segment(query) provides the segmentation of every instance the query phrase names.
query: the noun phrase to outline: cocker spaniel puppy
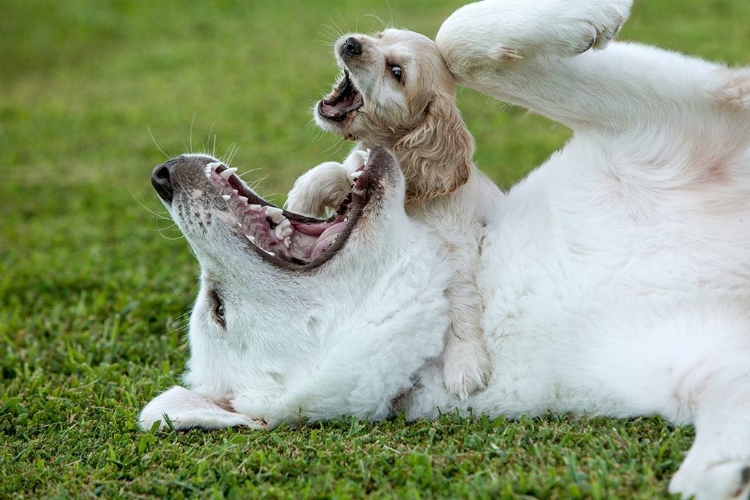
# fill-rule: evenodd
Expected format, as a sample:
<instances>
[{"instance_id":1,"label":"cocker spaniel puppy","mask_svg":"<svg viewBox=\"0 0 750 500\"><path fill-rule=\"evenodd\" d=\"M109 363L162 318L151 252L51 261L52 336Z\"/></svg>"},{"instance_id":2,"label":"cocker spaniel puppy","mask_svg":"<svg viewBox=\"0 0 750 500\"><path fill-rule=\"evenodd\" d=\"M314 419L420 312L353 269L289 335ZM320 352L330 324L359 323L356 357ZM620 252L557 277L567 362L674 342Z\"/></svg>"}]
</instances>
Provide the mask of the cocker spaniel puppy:
<instances>
[{"instance_id":1,"label":"cocker spaniel puppy","mask_svg":"<svg viewBox=\"0 0 750 500\"><path fill-rule=\"evenodd\" d=\"M453 279L447 293L451 303L451 327L447 333L443 356L445 384L449 391L465 399L470 394L485 387L491 370L479 321L482 305L475 283L476 270L484 228L492 211L490 200L496 199L497 187L472 165L474 143L455 104L455 82L433 40L411 31L388 29L373 36L358 34L342 36L335 44L334 54L343 74L331 93L317 104L314 110L315 120L322 129L356 142L356 146L343 163L329 162L317 166L300 177L289 194L287 204L290 210L319 217L345 197L363 164L364 150L377 147L387 147L398 159L406 180L406 206L408 214L427 223L442 243L452 265Z\"/></svg>"}]
</instances>

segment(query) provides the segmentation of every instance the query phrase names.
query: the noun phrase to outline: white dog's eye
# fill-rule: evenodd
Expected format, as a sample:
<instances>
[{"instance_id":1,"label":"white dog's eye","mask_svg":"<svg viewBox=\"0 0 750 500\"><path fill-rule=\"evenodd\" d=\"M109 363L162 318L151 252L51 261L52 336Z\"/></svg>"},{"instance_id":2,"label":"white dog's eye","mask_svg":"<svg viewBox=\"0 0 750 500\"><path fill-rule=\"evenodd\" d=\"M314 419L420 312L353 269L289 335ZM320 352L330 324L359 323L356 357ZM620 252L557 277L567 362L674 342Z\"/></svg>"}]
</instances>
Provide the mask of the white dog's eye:
<instances>
[{"instance_id":1,"label":"white dog's eye","mask_svg":"<svg viewBox=\"0 0 750 500\"><path fill-rule=\"evenodd\" d=\"M215 309L215 313L217 318L221 323L225 323L225 308L223 304L219 304Z\"/></svg>"},{"instance_id":2,"label":"white dog's eye","mask_svg":"<svg viewBox=\"0 0 750 500\"><path fill-rule=\"evenodd\" d=\"M396 65L392 65L391 67L390 65L391 72L394 77L397 81L401 82L402 78L402 69L401 67Z\"/></svg>"},{"instance_id":3,"label":"white dog's eye","mask_svg":"<svg viewBox=\"0 0 750 500\"><path fill-rule=\"evenodd\" d=\"M210 293L210 298L213 309L213 318L222 328L226 327L225 307L221 298L216 291L212 290Z\"/></svg>"}]
</instances>

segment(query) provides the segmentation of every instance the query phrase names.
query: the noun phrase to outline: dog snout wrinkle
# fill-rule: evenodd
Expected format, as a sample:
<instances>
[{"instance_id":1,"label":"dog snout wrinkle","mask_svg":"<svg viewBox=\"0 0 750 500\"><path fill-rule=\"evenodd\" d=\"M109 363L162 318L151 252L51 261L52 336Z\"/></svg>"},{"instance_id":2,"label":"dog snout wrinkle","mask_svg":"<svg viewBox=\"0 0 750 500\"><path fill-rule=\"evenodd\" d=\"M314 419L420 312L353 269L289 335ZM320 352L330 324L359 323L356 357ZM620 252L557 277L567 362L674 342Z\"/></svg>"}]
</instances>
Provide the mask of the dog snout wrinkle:
<instances>
[{"instance_id":1,"label":"dog snout wrinkle","mask_svg":"<svg viewBox=\"0 0 750 500\"><path fill-rule=\"evenodd\" d=\"M353 37L349 37L346 41L342 48L342 55L347 56L357 56L362 54L362 47L359 41Z\"/></svg>"},{"instance_id":2,"label":"dog snout wrinkle","mask_svg":"<svg viewBox=\"0 0 750 500\"><path fill-rule=\"evenodd\" d=\"M171 203L173 196L173 189L171 179L171 171L175 163L173 160L171 160L155 167L151 176L151 181L152 185L162 199L167 203Z\"/></svg>"}]
</instances>

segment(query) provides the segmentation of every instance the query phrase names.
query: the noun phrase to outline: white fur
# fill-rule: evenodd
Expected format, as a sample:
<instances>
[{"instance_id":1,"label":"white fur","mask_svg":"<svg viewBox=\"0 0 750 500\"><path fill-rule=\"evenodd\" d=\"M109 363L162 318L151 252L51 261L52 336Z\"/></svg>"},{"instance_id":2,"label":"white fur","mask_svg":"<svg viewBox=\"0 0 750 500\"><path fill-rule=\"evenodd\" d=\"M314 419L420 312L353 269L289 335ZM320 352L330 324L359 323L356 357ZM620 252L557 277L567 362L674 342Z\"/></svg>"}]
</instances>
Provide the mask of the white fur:
<instances>
[{"instance_id":1,"label":"white fur","mask_svg":"<svg viewBox=\"0 0 750 500\"><path fill-rule=\"evenodd\" d=\"M350 175L362 165L360 151L379 146L390 148L399 159L414 192L422 193L407 199L407 213L429 226L446 250L454 276L447 291L450 303L451 327L447 333L443 360L444 382L449 392L465 400L472 393L485 387L491 372L490 362L480 326L481 302L475 283L479 256L479 247L488 219L493 216L493 200L499 196L498 187L472 164L473 142L455 106L455 82L433 42L422 35L403 30L389 29L373 37L360 34L342 36L335 45L334 52L340 65L346 69L364 98L365 106L341 123L328 120L315 110L315 121L323 130L357 139L357 144L342 163L330 162L322 163L299 177L287 197L287 209L320 218L329 208L335 208L350 190ZM363 45L363 54L347 61L341 54L341 46L352 36ZM433 184L442 189L444 183L435 181L456 176L462 179L456 186L433 195ZM387 63L398 64L404 71L404 82L400 83L391 76Z\"/></svg>"},{"instance_id":2,"label":"white fur","mask_svg":"<svg viewBox=\"0 0 750 500\"><path fill-rule=\"evenodd\" d=\"M746 498L750 489L750 112L748 108L748 73L636 44L612 43L603 50L578 53L595 42L601 45L627 17L630 2L622 0L538 1L505 0L470 4L448 18L436 40L458 81L499 99L524 106L571 126L575 135L565 147L506 194L492 198L495 209L482 242L477 284L484 310L481 320L494 369L487 389L461 402L445 391L440 360L426 361L411 392L398 402L410 418L436 417L439 411L510 416L539 415L547 411L619 417L659 414L677 424L695 424L696 441L670 484L670 491L702 499ZM342 414L385 416L381 402L397 395L393 388L404 384L403 353L411 353L411 365L435 356L447 319L445 302L436 302L448 277L435 275L442 261L433 252L435 237L390 205L379 223L361 227L372 239L355 239L300 295L300 285L282 280L283 273L245 262L256 274L229 287L238 295L238 317L248 324L223 340L216 337L198 303L191 325L192 350L190 384L205 397L226 398L218 389L230 385L254 402L245 417L276 422L310 414L315 418L334 418ZM173 409L158 397L143 410L144 428ZM311 309L320 315L313 350L306 329ZM343 288L335 303L316 304L311 297ZM268 365L286 381L269 387ZM211 259L196 251L206 273Z\"/></svg>"}]
</instances>

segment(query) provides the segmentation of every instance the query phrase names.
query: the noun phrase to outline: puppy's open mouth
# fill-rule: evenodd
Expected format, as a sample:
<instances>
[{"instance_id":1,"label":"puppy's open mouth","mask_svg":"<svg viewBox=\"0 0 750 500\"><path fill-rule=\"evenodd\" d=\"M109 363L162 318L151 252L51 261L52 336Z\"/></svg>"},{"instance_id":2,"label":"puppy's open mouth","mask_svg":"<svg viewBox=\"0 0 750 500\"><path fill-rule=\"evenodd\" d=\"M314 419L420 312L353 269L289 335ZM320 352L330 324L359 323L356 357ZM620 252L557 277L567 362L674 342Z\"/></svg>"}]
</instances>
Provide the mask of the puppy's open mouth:
<instances>
[{"instance_id":1,"label":"puppy's open mouth","mask_svg":"<svg viewBox=\"0 0 750 500\"><path fill-rule=\"evenodd\" d=\"M351 191L329 219L321 220L307 217L284 210L259 197L234 173L236 169L227 167L219 162L211 162L205 168L205 175L218 189L236 223L252 248L258 251L262 256L275 264L293 268L316 267L329 259L341 249L359 220L362 210L370 199L373 177L369 169L363 168L356 174Z\"/></svg>"},{"instance_id":2,"label":"puppy's open mouth","mask_svg":"<svg viewBox=\"0 0 750 500\"><path fill-rule=\"evenodd\" d=\"M362 95L350 79L348 71L344 70L344 75L342 81L335 87L330 95L318 103L318 113L323 117L332 121L341 122L351 115L363 105L364 101Z\"/></svg>"}]
</instances>

